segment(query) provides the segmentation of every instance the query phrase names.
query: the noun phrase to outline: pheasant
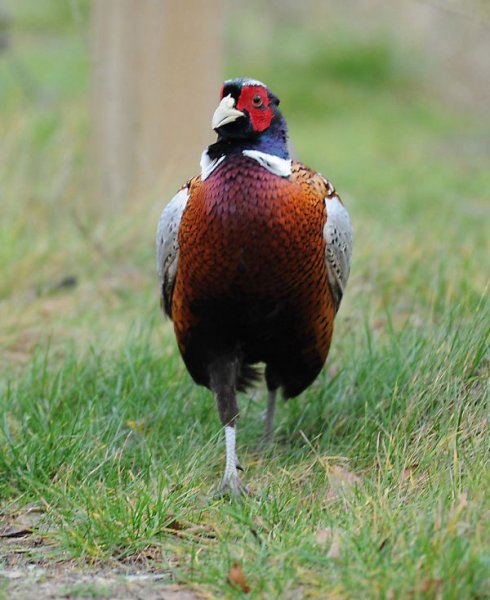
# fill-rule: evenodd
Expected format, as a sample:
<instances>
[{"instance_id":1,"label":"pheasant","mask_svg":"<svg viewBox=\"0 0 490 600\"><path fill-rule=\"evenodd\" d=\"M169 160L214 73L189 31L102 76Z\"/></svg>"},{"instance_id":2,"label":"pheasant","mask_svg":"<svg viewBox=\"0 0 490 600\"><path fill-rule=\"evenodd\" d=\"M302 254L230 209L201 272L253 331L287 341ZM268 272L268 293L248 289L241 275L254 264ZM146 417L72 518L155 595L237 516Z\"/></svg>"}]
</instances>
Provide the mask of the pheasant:
<instances>
[{"instance_id":1,"label":"pheasant","mask_svg":"<svg viewBox=\"0 0 490 600\"><path fill-rule=\"evenodd\" d=\"M236 495L247 491L237 472L241 469L236 454L237 391L244 391L258 379L257 363L264 363L268 397L263 440L268 441L272 435L277 391L281 389L285 399L296 396L312 384L325 363L332 337L334 321L349 277L352 242L352 230L349 216L333 186L326 178L291 158L288 150L287 125L279 109L279 100L261 81L241 78L224 81L219 104L212 118L212 127L219 137L201 154L201 174L187 182L165 207L160 218L157 233L157 258L163 310L173 321L177 344L186 367L195 382L210 389L215 396L226 439L226 463L219 490Z\"/></svg>"}]
</instances>

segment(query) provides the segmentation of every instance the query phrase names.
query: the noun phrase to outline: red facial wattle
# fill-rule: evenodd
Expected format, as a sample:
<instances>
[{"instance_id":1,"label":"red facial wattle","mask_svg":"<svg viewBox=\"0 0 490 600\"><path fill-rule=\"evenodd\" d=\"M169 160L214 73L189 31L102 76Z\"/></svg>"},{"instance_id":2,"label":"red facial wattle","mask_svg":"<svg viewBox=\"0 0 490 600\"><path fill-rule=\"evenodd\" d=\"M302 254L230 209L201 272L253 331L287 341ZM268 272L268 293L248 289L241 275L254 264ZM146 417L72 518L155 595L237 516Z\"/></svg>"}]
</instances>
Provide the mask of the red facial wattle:
<instances>
[{"instance_id":1,"label":"red facial wattle","mask_svg":"<svg viewBox=\"0 0 490 600\"><path fill-rule=\"evenodd\" d=\"M263 132L269 127L273 118L273 113L270 107L266 89L261 86L247 86L242 88L236 108L241 111L245 110L249 113L253 129L257 132ZM262 100L262 105L259 107L254 106L253 101L256 96L260 96Z\"/></svg>"}]
</instances>

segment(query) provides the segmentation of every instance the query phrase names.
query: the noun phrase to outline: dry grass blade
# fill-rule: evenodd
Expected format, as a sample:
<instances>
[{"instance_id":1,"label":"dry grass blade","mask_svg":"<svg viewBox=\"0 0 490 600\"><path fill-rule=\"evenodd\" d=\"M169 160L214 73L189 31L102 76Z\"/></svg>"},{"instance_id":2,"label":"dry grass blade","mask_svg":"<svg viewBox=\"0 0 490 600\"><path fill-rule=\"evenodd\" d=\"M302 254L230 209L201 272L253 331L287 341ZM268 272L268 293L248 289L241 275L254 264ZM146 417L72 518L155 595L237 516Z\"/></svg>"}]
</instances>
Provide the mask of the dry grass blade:
<instances>
[{"instance_id":1,"label":"dry grass blade","mask_svg":"<svg viewBox=\"0 0 490 600\"><path fill-rule=\"evenodd\" d=\"M26 537L33 534L35 529L43 515L45 513L40 507L30 506L21 511L12 515L6 515L0 519L0 538L19 538Z\"/></svg>"}]
</instances>

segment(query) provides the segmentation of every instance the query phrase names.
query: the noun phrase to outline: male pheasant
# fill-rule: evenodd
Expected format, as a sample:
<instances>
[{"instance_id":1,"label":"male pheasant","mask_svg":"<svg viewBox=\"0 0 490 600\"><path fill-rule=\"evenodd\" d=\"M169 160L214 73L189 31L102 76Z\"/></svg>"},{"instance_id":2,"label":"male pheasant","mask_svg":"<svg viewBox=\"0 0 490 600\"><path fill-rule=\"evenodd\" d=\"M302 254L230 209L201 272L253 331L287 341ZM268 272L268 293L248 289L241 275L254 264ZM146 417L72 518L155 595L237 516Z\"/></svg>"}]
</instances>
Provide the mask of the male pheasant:
<instances>
[{"instance_id":1,"label":"male pheasant","mask_svg":"<svg viewBox=\"0 0 490 600\"><path fill-rule=\"evenodd\" d=\"M349 276L352 241L352 231L349 216L332 184L324 177L290 158L287 141L287 125L279 109L279 99L261 82L249 79L232 79L222 85L220 102L212 118L212 126L218 135L217 141L205 150L201 159L201 174L188 182L162 211L157 234L157 256L164 312L172 319L179 349L188 371L196 383L207 387L214 393L226 440L226 464L220 490L237 494L245 490L236 470L240 468L235 452L235 432L238 413L236 390L245 390L256 378L255 363L265 363L265 378L269 393L264 438L271 437L277 389L281 388L286 399L298 395L314 381L325 362L331 342L334 320Z\"/></svg>"}]
</instances>

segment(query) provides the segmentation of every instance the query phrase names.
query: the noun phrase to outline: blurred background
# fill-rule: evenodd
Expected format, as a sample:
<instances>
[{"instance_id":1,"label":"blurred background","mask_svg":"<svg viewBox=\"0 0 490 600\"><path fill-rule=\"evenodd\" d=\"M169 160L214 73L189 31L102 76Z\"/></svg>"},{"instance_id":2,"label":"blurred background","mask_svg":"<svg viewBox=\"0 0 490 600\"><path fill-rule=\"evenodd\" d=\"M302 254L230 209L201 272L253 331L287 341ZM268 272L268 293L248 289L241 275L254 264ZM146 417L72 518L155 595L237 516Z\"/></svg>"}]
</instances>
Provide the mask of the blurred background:
<instances>
[{"instance_id":1,"label":"blurred background","mask_svg":"<svg viewBox=\"0 0 490 600\"><path fill-rule=\"evenodd\" d=\"M160 211L184 181L198 172L201 149L215 138L209 124L224 77L248 76L262 80L279 96L298 158L332 179L350 210L357 233L351 289L343 310L346 321L376 320L387 305L403 320L409 308L414 322L423 323L432 313L431 289L443 286L447 297L465 294L479 299L487 281L482 266L486 260L490 145L490 5L484 0L402 0L396 3L380 0L275 0L267 2L227 0L0 0L0 347L6 368L25 364L39 341L49 339L53 352L64 353L68 344L116 347L134 324L152 322L158 313L153 236ZM454 272L469 274L455 283Z\"/></svg>"}]
</instances>

